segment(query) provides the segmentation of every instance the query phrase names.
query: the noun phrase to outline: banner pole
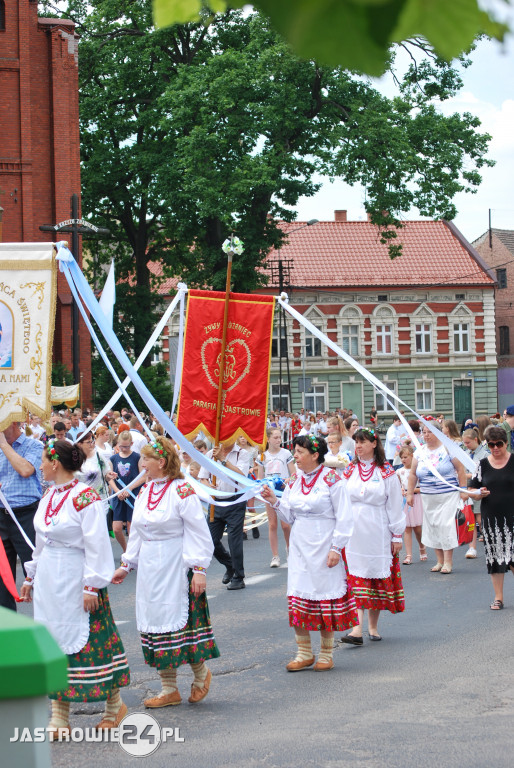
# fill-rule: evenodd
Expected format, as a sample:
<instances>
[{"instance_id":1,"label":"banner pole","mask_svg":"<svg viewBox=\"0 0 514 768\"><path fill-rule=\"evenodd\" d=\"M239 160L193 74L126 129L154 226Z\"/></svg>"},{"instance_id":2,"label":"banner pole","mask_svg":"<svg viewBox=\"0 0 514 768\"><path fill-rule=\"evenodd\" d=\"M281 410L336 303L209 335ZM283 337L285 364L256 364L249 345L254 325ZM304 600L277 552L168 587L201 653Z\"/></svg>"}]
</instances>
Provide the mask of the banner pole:
<instances>
[{"instance_id":1,"label":"banner pole","mask_svg":"<svg viewBox=\"0 0 514 768\"><path fill-rule=\"evenodd\" d=\"M228 322L229 299L230 294L233 251L229 249L228 254L224 308L221 348L219 368L218 391L216 418L215 443L215 447L219 447L219 440L221 427L223 394L223 384L225 363L226 343L226 338ZM214 504L210 504L210 521L214 522ZM212 479L215 488L216 486L216 478L214 475Z\"/></svg>"}]
</instances>

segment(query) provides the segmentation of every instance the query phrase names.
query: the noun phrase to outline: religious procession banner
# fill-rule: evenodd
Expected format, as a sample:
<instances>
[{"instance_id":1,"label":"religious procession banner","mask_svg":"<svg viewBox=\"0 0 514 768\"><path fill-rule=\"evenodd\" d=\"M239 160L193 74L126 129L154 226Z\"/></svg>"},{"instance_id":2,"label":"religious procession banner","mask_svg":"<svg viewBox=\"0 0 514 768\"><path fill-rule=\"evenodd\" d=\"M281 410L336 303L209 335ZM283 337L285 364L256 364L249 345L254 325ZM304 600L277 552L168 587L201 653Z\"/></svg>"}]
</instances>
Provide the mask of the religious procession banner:
<instances>
[{"instance_id":1,"label":"religious procession banner","mask_svg":"<svg viewBox=\"0 0 514 768\"><path fill-rule=\"evenodd\" d=\"M80 394L80 384L72 384L74 385L60 386L51 386L51 405L59 405L63 403L70 408L75 406L79 400Z\"/></svg>"},{"instance_id":2,"label":"religious procession banner","mask_svg":"<svg viewBox=\"0 0 514 768\"><path fill-rule=\"evenodd\" d=\"M56 303L57 271L53 243L0 243L0 431L15 421L25 421L29 412L46 419L50 412L52 351Z\"/></svg>"},{"instance_id":3,"label":"religious procession banner","mask_svg":"<svg viewBox=\"0 0 514 768\"><path fill-rule=\"evenodd\" d=\"M227 442L243 435L253 444L264 447L266 438L271 349L275 298L271 296L230 293L224 372L220 442ZM225 293L211 291L189 290L181 387L177 421L178 428L189 440L201 431L214 442L215 438Z\"/></svg>"}]
</instances>

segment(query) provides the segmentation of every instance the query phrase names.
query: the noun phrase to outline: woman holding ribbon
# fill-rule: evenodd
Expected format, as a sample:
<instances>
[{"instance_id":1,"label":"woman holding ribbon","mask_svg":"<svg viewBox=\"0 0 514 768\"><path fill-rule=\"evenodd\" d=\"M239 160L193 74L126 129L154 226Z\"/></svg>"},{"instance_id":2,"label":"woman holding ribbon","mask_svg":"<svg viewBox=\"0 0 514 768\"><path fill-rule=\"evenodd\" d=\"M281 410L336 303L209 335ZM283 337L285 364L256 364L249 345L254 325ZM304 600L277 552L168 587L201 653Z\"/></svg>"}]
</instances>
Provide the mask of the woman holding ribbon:
<instances>
[{"instance_id":1,"label":"woman holding ribbon","mask_svg":"<svg viewBox=\"0 0 514 768\"><path fill-rule=\"evenodd\" d=\"M449 575L452 571L453 551L458 545L455 517L459 503L459 495L464 501L467 497L466 492L460 492L458 487L465 488L467 483L465 468L458 459L452 458L438 436L425 426L422 431L424 444L415 451L408 482L407 504L411 506L414 502L414 489L419 481L423 510L422 544L435 549L437 562L431 571ZM431 423L436 429L440 429L437 421Z\"/></svg>"},{"instance_id":2,"label":"woman holding ribbon","mask_svg":"<svg viewBox=\"0 0 514 768\"><path fill-rule=\"evenodd\" d=\"M127 549L122 558L122 565L114 574L113 583L121 583L129 571L137 567L136 600L136 619L146 663L158 670L162 684L161 693L144 701L146 707L155 708L178 705L182 701L176 682L177 667L189 663L194 674L189 703L198 703L208 694L212 676L204 661L219 656L210 621L206 593L206 570L213 555L213 544L199 498L180 471L180 459L169 438L160 437L141 449L142 464L151 479L141 490L135 503L131 529Z\"/></svg>"},{"instance_id":3,"label":"woman holding ribbon","mask_svg":"<svg viewBox=\"0 0 514 768\"><path fill-rule=\"evenodd\" d=\"M95 491L75 478L74 473L80 469L86 458L82 448L66 440L50 441L43 451L42 474L46 481L55 483L41 501L34 517L36 544L32 560L25 564L27 575L21 591L21 599L31 603L34 588L34 619L46 625L68 658L68 688L51 694L52 714L49 726L51 741L70 733L69 714L70 702L107 700L104 716L96 729L109 729L118 725L128 711L120 698L119 688L129 685L128 662L112 616L106 587L110 582L115 568L102 502Z\"/></svg>"},{"instance_id":4,"label":"woman holding ribbon","mask_svg":"<svg viewBox=\"0 0 514 768\"><path fill-rule=\"evenodd\" d=\"M385 452L378 434L375 430L359 426L354 435L356 458L343 473L343 477L354 515L354 531L346 552L349 575L349 584L356 601L360 624L342 638L342 642L358 646L363 646L363 623L364 611L368 609L368 635L370 640L379 642L378 623L381 610L387 610L392 613L403 612L405 605L398 555L402 548L402 537L406 524L406 518L403 509L401 485L394 469L386 460Z\"/></svg>"},{"instance_id":5,"label":"woman holding ribbon","mask_svg":"<svg viewBox=\"0 0 514 768\"><path fill-rule=\"evenodd\" d=\"M357 621L354 601L347 593L346 571L341 552L347 545L353 530L353 520L344 485L334 470L323 466L323 460L328 450L325 439L311 435L297 436L293 442L295 459L298 472L290 478L280 502L270 486L264 486L261 493L267 504L273 507L281 519L291 526L287 590L289 609L289 625L294 628L298 651L295 659L287 664L287 670L292 673L313 666L317 672L333 669L334 632L352 627ZM316 665L311 645L310 630L321 632L321 649Z\"/></svg>"}]
</instances>

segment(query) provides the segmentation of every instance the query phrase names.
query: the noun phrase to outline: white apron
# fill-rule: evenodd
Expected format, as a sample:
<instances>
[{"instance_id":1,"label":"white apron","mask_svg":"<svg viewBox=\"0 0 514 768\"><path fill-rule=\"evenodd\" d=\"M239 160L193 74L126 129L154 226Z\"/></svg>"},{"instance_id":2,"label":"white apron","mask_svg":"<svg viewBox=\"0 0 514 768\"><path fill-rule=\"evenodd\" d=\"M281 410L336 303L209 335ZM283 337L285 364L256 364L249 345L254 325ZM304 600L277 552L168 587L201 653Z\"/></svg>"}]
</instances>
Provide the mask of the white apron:
<instances>
[{"instance_id":1,"label":"white apron","mask_svg":"<svg viewBox=\"0 0 514 768\"><path fill-rule=\"evenodd\" d=\"M139 632L161 634L180 630L187 624L189 606L187 569L184 565L182 551L183 545L182 536L169 539L142 541L139 556L136 589L136 615L137 627Z\"/></svg>"},{"instance_id":2,"label":"white apron","mask_svg":"<svg viewBox=\"0 0 514 768\"><path fill-rule=\"evenodd\" d=\"M46 625L64 653L70 655L78 652L86 645L89 635L89 613L84 610L83 576L84 566L84 551L70 547L59 547L47 545L43 549L38 561L37 576L37 587L34 591L34 619Z\"/></svg>"}]
</instances>

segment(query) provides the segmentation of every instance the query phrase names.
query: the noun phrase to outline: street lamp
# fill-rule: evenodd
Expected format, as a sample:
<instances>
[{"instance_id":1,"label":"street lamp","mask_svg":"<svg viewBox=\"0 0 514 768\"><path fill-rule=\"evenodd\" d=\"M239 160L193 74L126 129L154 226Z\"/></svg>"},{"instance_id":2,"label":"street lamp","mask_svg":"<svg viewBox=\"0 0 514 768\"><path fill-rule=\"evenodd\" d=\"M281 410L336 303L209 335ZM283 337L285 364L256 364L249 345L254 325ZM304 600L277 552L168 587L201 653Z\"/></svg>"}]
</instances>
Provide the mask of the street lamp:
<instances>
[{"instance_id":1,"label":"street lamp","mask_svg":"<svg viewBox=\"0 0 514 768\"><path fill-rule=\"evenodd\" d=\"M287 398L288 406L287 411L292 412L291 391L291 381L288 351L287 328L285 310L281 306L279 314L279 335L278 339L279 361L279 410L281 410L282 402L282 321L284 324L285 357L286 359L288 388L288 394ZM279 293L282 293L286 285L289 286L290 282L291 265L295 262L291 259L283 260L280 256L281 246L278 252L278 259L268 262L271 272L271 280L274 285L278 281ZM302 225L293 229L286 233L286 237L307 227L319 223L318 219L311 219Z\"/></svg>"}]
</instances>

